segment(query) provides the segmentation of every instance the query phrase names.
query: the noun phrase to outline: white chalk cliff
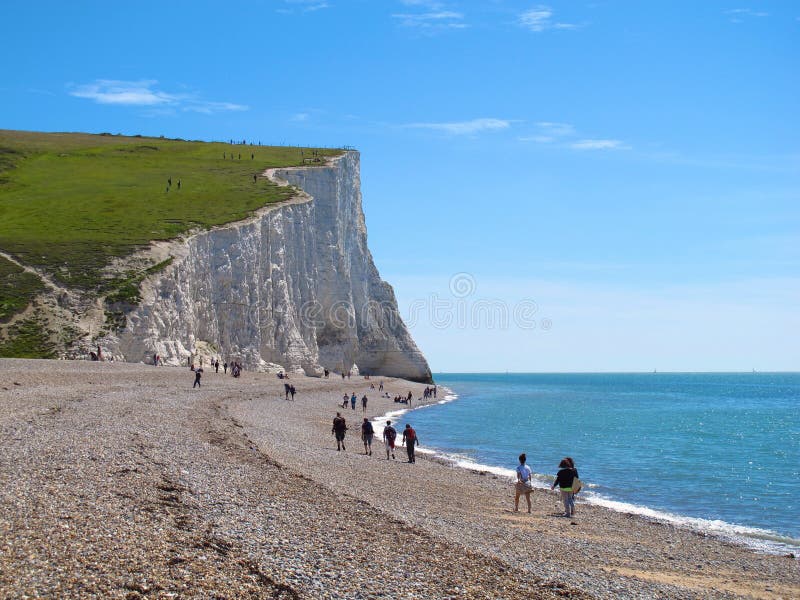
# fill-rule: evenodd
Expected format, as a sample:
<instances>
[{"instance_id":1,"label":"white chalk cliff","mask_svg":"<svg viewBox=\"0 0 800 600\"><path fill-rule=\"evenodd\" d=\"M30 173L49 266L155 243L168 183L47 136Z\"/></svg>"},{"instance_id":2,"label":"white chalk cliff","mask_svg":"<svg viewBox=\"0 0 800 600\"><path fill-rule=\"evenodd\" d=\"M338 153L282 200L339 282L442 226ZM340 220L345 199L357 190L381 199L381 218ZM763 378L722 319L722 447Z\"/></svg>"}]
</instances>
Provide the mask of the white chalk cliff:
<instances>
[{"instance_id":1,"label":"white chalk cliff","mask_svg":"<svg viewBox=\"0 0 800 600\"><path fill-rule=\"evenodd\" d=\"M274 181L290 183L304 192L288 203L262 209L251 218L197 234L160 249L175 258L170 266L142 283L142 303L128 315L125 328L106 342L112 352L127 361L143 361L159 353L168 364L185 364L188 356L199 352L241 362L246 368L264 370L281 368L318 376L325 367L336 373L355 368L363 374L394 376L420 381L431 381L431 371L400 317L393 289L381 279L367 247L367 235L361 200L358 152L348 151L325 166L275 169L267 173Z\"/></svg>"}]
</instances>

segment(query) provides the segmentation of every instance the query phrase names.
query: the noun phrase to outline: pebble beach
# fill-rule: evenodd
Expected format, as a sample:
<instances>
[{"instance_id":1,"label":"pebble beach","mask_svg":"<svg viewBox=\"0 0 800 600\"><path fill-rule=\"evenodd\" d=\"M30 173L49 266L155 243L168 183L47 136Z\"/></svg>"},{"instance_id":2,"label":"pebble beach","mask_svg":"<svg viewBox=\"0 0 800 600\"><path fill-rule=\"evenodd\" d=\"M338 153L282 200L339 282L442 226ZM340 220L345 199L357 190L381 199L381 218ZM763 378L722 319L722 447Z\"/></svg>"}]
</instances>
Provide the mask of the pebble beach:
<instances>
[{"instance_id":1,"label":"pebble beach","mask_svg":"<svg viewBox=\"0 0 800 600\"><path fill-rule=\"evenodd\" d=\"M291 375L297 394L293 402L284 399L284 382L271 375L245 372L238 380L206 368L200 388L192 389L193 375L188 369L115 363L1 359L0 376L0 598L799 598L800 570L796 557L761 554L729 542L661 522L580 503L575 519L563 519L557 494L540 489L532 494L533 513L513 512L513 484L502 476L465 470L418 452L416 464L404 462L405 450L398 447L395 460L387 460L379 439L373 445L373 456L366 455L357 429L364 416L374 419L398 407L369 386L382 378L322 379ZM330 425L338 409L348 419L347 450L338 453ZM389 396L409 393L420 399L424 385L383 377ZM368 395L368 412L340 408L343 394ZM418 430L421 446L425 446L425 430ZM414 415L402 416L398 429Z\"/></svg>"}]
</instances>

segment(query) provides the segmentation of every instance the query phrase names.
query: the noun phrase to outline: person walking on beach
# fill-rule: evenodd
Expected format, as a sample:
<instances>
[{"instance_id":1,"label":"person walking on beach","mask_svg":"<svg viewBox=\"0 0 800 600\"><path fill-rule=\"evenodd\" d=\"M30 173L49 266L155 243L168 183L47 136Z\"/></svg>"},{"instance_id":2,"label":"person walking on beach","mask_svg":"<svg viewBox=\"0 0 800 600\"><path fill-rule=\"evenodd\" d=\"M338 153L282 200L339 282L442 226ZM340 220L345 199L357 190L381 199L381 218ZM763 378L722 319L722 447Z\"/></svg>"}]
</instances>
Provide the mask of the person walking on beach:
<instances>
[{"instance_id":1,"label":"person walking on beach","mask_svg":"<svg viewBox=\"0 0 800 600\"><path fill-rule=\"evenodd\" d=\"M290 389L289 390L292 402L294 399L294 397L296 393L296 389L294 385L290 385Z\"/></svg>"},{"instance_id":2,"label":"person walking on beach","mask_svg":"<svg viewBox=\"0 0 800 600\"><path fill-rule=\"evenodd\" d=\"M229 363L225 362L223 364L224 374L227 374L228 364Z\"/></svg>"},{"instance_id":3,"label":"person walking on beach","mask_svg":"<svg viewBox=\"0 0 800 600\"><path fill-rule=\"evenodd\" d=\"M391 426L391 421L387 421L383 433L383 440L385 445L387 460L388 460L391 452L391 458L395 459L394 449L395 447L395 442L397 434L395 428Z\"/></svg>"},{"instance_id":4,"label":"person walking on beach","mask_svg":"<svg viewBox=\"0 0 800 600\"><path fill-rule=\"evenodd\" d=\"M345 417L342 417L339 411L336 416L333 420L332 433L335 435L337 443L337 451L346 450L344 441L347 428Z\"/></svg>"},{"instance_id":5,"label":"person walking on beach","mask_svg":"<svg viewBox=\"0 0 800 600\"><path fill-rule=\"evenodd\" d=\"M516 473L517 480L515 486L514 512L518 512L519 500L521 495L524 493L527 505L527 512L531 514L531 504L530 495L532 491L532 470L526 463L526 454L524 453L519 456L519 465L517 466Z\"/></svg>"},{"instance_id":6,"label":"person walking on beach","mask_svg":"<svg viewBox=\"0 0 800 600\"><path fill-rule=\"evenodd\" d=\"M347 408L348 403L349 399L348 395L345 393L343 396L342 408Z\"/></svg>"},{"instance_id":7,"label":"person walking on beach","mask_svg":"<svg viewBox=\"0 0 800 600\"><path fill-rule=\"evenodd\" d=\"M371 456L372 452L371 447L374 435L374 430L373 426L371 422L369 422L368 418L364 418L361 429L362 429L362 438L364 445L365 451L365 455Z\"/></svg>"},{"instance_id":8,"label":"person walking on beach","mask_svg":"<svg viewBox=\"0 0 800 600\"><path fill-rule=\"evenodd\" d=\"M366 394L365 393L361 399L362 409L363 414L364 412L365 414L367 410L368 398Z\"/></svg>"},{"instance_id":9,"label":"person walking on beach","mask_svg":"<svg viewBox=\"0 0 800 600\"><path fill-rule=\"evenodd\" d=\"M575 508L573 488L573 481L578 478L578 474L571 459L565 458L559 462L559 470L553 483L550 489L554 489L557 485L560 489L561 500L564 506L564 517L572 517L575 513Z\"/></svg>"},{"instance_id":10,"label":"person walking on beach","mask_svg":"<svg viewBox=\"0 0 800 600\"><path fill-rule=\"evenodd\" d=\"M353 392L350 398L351 408L353 410L355 410L355 408L357 400L355 393Z\"/></svg>"},{"instance_id":11,"label":"person walking on beach","mask_svg":"<svg viewBox=\"0 0 800 600\"><path fill-rule=\"evenodd\" d=\"M195 369L195 379L193 384L193 388L196 387L200 387L201 385L201 378L203 371L202 367Z\"/></svg>"},{"instance_id":12,"label":"person walking on beach","mask_svg":"<svg viewBox=\"0 0 800 600\"><path fill-rule=\"evenodd\" d=\"M418 438L414 429L408 424L406 424L403 434L403 443L406 447L409 463L415 463L415 446L418 442Z\"/></svg>"}]
</instances>

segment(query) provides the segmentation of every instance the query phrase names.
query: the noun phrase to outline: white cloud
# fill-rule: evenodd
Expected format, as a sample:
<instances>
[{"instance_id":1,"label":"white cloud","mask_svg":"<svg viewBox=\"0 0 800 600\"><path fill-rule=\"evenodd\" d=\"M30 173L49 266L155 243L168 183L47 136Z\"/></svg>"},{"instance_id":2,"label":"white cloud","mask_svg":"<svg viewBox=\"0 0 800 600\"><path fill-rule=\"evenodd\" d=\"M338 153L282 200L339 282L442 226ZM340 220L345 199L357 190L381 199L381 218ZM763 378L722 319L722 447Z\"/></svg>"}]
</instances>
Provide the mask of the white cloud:
<instances>
[{"instance_id":1,"label":"white cloud","mask_svg":"<svg viewBox=\"0 0 800 600\"><path fill-rule=\"evenodd\" d=\"M579 135L574 126L568 123L544 121L534 123L537 129L533 134L518 137L518 141L558 145L576 150L613 150L630 149L630 147L620 140L612 139L594 139L586 138L578 139Z\"/></svg>"},{"instance_id":2,"label":"white cloud","mask_svg":"<svg viewBox=\"0 0 800 600\"><path fill-rule=\"evenodd\" d=\"M748 8L737 8L735 9L726 10L725 14L731 15L734 19L737 17L752 17L759 18L768 17L769 13L762 11L755 10Z\"/></svg>"},{"instance_id":3,"label":"white cloud","mask_svg":"<svg viewBox=\"0 0 800 600\"><path fill-rule=\"evenodd\" d=\"M519 15L519 24L523 27L534 32L541 32L550 29L575 29L579 26L571 23L557 22L553 22L552 19L554 13L551 7L544 5L538 5L525 11Z\"/></svg>"},{"instance_id":4,"label":"white cloud","mask_svg":"<svg viewBox=\"0 0 800 600\"><path fill-rule=\"evenodd\" d=\"M428 129L442 132L454 135L467 135L481 133L479 132L504 130L510 127L512 121L494 118L479 118L468 121L454 122L430 123L414 123L405 126L411 128Z\"/></svg>"},{"instance_id":5,"label":"white cloud","mask_svg":"<svg viewBox=\"0 0 800 600\"><path fill-rule=\"evenodd\" d=\"M536 124L545 135L556 137L562 137L574 135L575 131L574 126L568 123L552 122L537 122Z\"/></svg>"},{"instance_id":6,"label":"white cloud","mask_svg":"<svg viewBox=\"0 0 800 600\"><path fill-rule=\"evenodd\" d=\"M626 149L628 148L622 141L613 139L581 139L570 144L571 148L579 150L609 150Z\"/></svg>"},{"instance_id":7,"label":"white cloud","mask_svg":"<svg viewBox=\"0 0 800 600\"><path fill-rule=\"evenodd\" d=\"M408 13L392 14L391 17L399 21L401 26L428 29L436 28L441 29L461 29L469 26L463 22L464 15L458 12L446 10L437 10L423 13Z\"/></svg>"},{"instance_id":8,"label":"white cloud","mask_svg":"<svg viewBox=\"0 0 800 600\"><path fill-rule=\"evenodd\" d=\"M177 99L173 95L151 89L157 82L153 80L130 81L108 80L98 80L89 84L76 86L69 94L73 96L90 99L101 104L111 104L145 106L150 106L175 103Z\"/></svg>"},{"instance_id":9,"label":"white cloud","mask_svg":"<svg viewBox=\"0 0 800 600\"><path fill-rule=\"evenodd\" d=\"M301 13L313 12L324 9L329 8L330 4L324 0L284 0L284 3L292 6L296 6ZM284 14L291 14L294 10L289 8L285 8L283 9L277 9L277 12Z\"/></svg>"},{"instance_id":10,"label":"white cloud","mask_svg":"<svg viewBox=\"0 0 800 600\"><path fill-rule=\"evenodd\" d=\"M391 14L392 18L397 20L401 26L431 31L449 29L461 29L469 27L464 21L464 13L449 9L444 3L437 0L400 0L401 4L410 8L419 10L421 12L407 12Z\"/></svg>"},{"instance_id":11,"label":"white cloud","mask_svg":"<svg viewBox=\"0 0 800 600\"><path fill-rule=\"evenodd\" d=\"M301 112L295 114L291 116L290 121L295 122L303 122L308 121L310 117L309 113L305 112Z\"/></svg>"},{"instance_id":12,"label":"white cloud","mask_svg":"<svg viewBox=\"0 0 800 600\"><path fill-rule=\"evenodd\" d=\"M70 95L80 98L88 99L100 104L125 106L156 107L178 109L184 111L211 114L219 112L248 110L248 106L227 102L219 102L203 100L192 94L179 94L166 92L156 89L157 80L147 80L131 81L100 79L91 83L71 86Z\"/></svg>"}]
</instances>

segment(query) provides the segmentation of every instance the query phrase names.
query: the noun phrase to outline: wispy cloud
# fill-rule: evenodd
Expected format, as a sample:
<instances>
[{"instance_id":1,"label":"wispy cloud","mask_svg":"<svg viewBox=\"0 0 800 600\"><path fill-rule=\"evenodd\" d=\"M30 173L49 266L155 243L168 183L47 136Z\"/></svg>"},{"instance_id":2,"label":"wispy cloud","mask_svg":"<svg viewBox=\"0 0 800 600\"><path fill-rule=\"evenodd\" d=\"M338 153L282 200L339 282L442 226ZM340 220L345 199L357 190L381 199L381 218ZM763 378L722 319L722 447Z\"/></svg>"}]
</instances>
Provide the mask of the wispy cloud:
<instances>
[{"instance_id":1,"label":"wispy cloud","mask_svg":"<svg viewBox=\"0 0 800 600\"><path fill-rule=\"evenodd\" d=\"M221 102L204 100L194 94L176 93L167 92L156 88L157 80L148 80L130 81L101 79L87 84L69 85L69 94L75 97L91 100L99 104L170 109L208 114L230 111L241 111L248 110L247 106L229 102Z\"/></svg>"},{"instance_id":2,"label":"wispy cloud","mask_svg":"<svg viewBox=\"0 0 800 600\"><path fill-rule=\"evenodd\" d=\"M306 112L299 112L301 113L296 113L290 117L290 121L295 122L305 122L309 120L310 116L310 114Z\"/></svg>"},{"instance_id":3,"label":"wispy cloud","mask_svg":"<svg viewBox=\"0 0 800 600\"><path fill-rule=\"evenodd\" d=\"M401 0L402 4L407 7L420 9L422 12L407 12L391 14L392 18L398 21L400 26L425 30L463 29L469 26L464 20L464 13L449 9L446 4L437 0Z\"/></svg>"},{"instance_id":4,"label":"wispy cloud","mask_svg":"<svg viewBox=\"0 0 800 600\"><path fill-rule=\"evenodd\" d=\"M528 136L523 136L519 138L522 141L534 141L540 143L550 143L558 141L564 138L575 134L575 129L571 124L556 122L536 122L537 131L534 135Z\"/></svg>"},{"instance_id":5,"label":"wispy cloud","mask_svg":"<svg viewBox=\"0 0 800 600\"><path fill-rule=\"evenodd\" d=\"M539 5L520 13L518 21L521 26L533 32L541 32L552 29L575 29L579 27L577 24L554 21L553 18L554 12L552 8L546 5Z\"/></svg>"},{"instance_id":6,"label":"wispy cloud","mask_svg":"<svg viewBox=\"0 0 800 600\"><path fill-rule=\"evenodd\" d=\"M730 21L734 23L741 23L744 19L753 18L762 18L770 16L768 12L746 8L736 8L736 9L725 10L725 14L729 16Z\"/></svg>"},{"instance_id":7,"label":"wispy cloud","mask_svg":"<svg viewBox=\"0 0 800 600\"><path fill-rule=\"evenodd\" d=\"M541 144L552 144L576 150L614 150L631 149L623 141L615 139L599 139L581 138L572 124L560 122L542 121L535 123L536 131L532 134L518 137L521 142L535 142Z\"/></svg>"},{"instance_id":8,"label":"wispy cloud","mask_svg":"<svg viewBox=\"0 0 800 600\"><path fill-rule=\"evenodd\" d=\"M613 139L582 139L568 144L571 148L579 150L612 150L629 149L622 141Z\"/></svg>"},{"instance_id":9,"label":"wispy cloud","mask_svg":"<svg viewBox=\"0 0 800 600\"><path fill-rule=\"evenodd\" d=\"M329 8L331 6L326 0L283 0L287 7L277 9L277 12L284 14L290 14L296 11L303 13L307 13Z\"/></svg>"},{"instance_id":10,"label":"wispy cloud","mask_svg":"<svg viewBox=\"0 0 800 600\"><path fill-rule=\"evenodd\" d=\"M453 135L472 135L483 132L505 130L511 126L512 121L494 118L479 118L474 120L455 122L423 123L414 123L404 126L410 128L427 129L441 132Z\"/></svg>"},{"instance_id":11,"label":"wispy cloud","mask_svg":"<svg viewBox=\"0 0 800 600\"><path fill-rule=\"evenodd\" d=\"M458 12L442 10L442 11L419 13L400 13L392 14L392 18L397 19L400 25L406 27L425 29L459 29L468 28L467 24L463 22L464 15Z\"/></svg>"}]
</instances>

